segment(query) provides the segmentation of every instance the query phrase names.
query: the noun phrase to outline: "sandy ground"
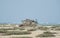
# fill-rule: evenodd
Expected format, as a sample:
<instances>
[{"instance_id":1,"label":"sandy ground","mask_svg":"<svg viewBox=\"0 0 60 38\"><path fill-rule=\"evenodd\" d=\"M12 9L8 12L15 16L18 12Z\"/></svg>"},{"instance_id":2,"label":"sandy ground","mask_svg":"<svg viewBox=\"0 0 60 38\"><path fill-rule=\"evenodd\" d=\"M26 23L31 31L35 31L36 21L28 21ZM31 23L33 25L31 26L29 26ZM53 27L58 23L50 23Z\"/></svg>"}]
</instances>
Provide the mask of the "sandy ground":
<instances>
[{"instance_id":1,"label":"sandy ground","mask_svg":"<svg viewBox=\"0 0 60 38\"><path fill-rule=\"evenodd\" d=\"M44 32L45 31L37 30L36 31L32 31L32 34L26 35L17 35L5 36L0 36L0 38L6 38L17 37L30 37L37 38L35 36Z\"/></svg>"},{"instance_id":2,"label":"sandy ground","mask_svg":"<svg viewBox=\"0 0 60 38\"><path fill-rule=\"evenodd\" d=\"M34 36L37 36L35 35L41 34L45 31L37 30L36 31L32 31L32 34L26 35L16 35L4 36L0 36L0 38L6 38L17 37L28 37L39 38ZM43 38L60 38L60 31L54 31L52 32L57 32L56 37L40 37Z\"/></svg>"},{"instance_id":3,"label":"sandy ground","mask_svg":"<svg viewBox=\"0 0 60 38\"><path fill-rule=\"evenodd\" d=\"M35 30L37 31L31 31L31 34L25 35L11 35L5 36L1 36L1 35L0 33L0 38L7 38L18 37L28 37L39 38L60 38L60 31L57 31L51 30L51 32L56 32L56 34L57 32L56 37L35 37L39 34L41 34L45 31L39 30Z\"/></svg>"}]
</instances>

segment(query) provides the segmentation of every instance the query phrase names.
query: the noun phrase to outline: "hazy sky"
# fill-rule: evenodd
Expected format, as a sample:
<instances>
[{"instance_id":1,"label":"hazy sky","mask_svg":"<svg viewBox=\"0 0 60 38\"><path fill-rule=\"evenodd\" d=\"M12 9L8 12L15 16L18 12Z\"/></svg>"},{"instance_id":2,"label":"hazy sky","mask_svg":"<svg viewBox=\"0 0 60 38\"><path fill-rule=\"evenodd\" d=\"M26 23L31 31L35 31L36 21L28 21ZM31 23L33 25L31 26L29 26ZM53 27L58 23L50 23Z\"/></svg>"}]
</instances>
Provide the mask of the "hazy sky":
<instances>
[{"instance_id":1,"label":"hazy sky","mask_svg":"<svg viewBox=\"0 0 60 38\"><path fill-rule=\"evenodd\" d=\"M40 23L48 23L46 22L51 23L60 23L60 0L0 0L0 23L20 23L21 21L22 20L27 18L32 19L38 19L36 20Z\"/></svg>"}]
</instances>

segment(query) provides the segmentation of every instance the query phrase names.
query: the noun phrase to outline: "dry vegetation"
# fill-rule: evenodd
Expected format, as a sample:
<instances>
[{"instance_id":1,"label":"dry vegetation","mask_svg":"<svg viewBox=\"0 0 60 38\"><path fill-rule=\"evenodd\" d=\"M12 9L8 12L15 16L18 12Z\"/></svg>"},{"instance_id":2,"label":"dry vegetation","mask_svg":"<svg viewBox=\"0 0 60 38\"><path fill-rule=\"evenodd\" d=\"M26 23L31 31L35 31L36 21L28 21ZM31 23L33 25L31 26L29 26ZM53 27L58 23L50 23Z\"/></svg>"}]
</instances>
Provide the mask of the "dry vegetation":
<instances>
[{"instance_id":1,"label":"dry vegetation","mask_svg":"<svg viewBox=\"0 0 60 38\"><path fill-rule=\"evenodd\" d=\"M45 37L51 37L56 38L54 37L59 38L60 38L59 34L60 36L60 26L50 26L52 27L46 26L40 26L39 24L39 27L37 22L33 20L34 21L30 20L26 21L25 19L25 22L22 22L24 23L18 26L15 25L17 24L0 24L0 38L36 38L40 37L38 38ZM28 24L27 25L27 23L28 23ZM22 26L21 27L21 25L22 25Z\"/></svg>"},{"instance_id":2,"label":"dry vegetation","mask_svg":"<svg viewBox=\"0 0 60 38\"><path fill-rule=\"evenodd\" d=\"M13 36L10 38L32 38L37 37L35 38L40 37L56 37L55 33L56 34L58 33L56 32L49 32L53 29L55 29L55 31L59 30L60 32L59 28L60 29L58 26L47 27L45 26L39 26L33 27L35 26L29 27L31 26L26 27L22 28L24 27L16 27L16 25L13 26L8 26L10 27L4 26L0 26L0 37L3 36L4 36L17 35L22 35L22 37L18 36L20 37L13 37ZM38 30L43 31L43 33L38 33ZM36 34L33 33L36 32ZM23 36L26 35L28 36ZM50 30L49 31L49 29L50 29ZM34 34L34 35L33 36L33 34ZM28 37L29 36L31 37Z\"/></svg>"},{"instance_id":3,"label":"dry vegetation","mask_svg":"<svg viewBox=\"0 0 60 38\"><path fill-rule=\"evenodd\" d=\"M46 31L48 32L45 32L42 34L37 35L37 37L55 37L54 33L55 34L57 33L50 32Z\"/></svg>"},{"instance_id":4,"label":"dry vegetation","mask_svg":"<svg viewBox=\"0 0 60 38\"><path fill-rule=\"evenodd\" d=\"M33 38L31 37L11 37L14 38Z\"/></svg>"}]
</instances>

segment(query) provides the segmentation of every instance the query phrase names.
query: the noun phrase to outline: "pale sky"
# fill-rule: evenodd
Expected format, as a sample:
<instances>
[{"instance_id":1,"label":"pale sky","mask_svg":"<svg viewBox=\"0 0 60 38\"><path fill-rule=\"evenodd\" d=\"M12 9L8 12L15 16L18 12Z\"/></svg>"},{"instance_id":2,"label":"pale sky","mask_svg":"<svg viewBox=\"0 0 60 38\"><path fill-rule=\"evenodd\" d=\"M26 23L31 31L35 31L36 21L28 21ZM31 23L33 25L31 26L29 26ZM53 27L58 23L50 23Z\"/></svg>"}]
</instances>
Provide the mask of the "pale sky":
<instances>
[{"instance_id":1,"label":"pale sky","mask_svg":"<svg viewBox=\"0 0 60 38\"><path fill-rule=\"evenodd\" d=\"M0 23L20 23L21 21L22 20L27 18L32 19L38 19L36 20L40 23L48 23L46 22L55 24L60 23L60 0L0 0Z\"/></svg>"}]
</instances>

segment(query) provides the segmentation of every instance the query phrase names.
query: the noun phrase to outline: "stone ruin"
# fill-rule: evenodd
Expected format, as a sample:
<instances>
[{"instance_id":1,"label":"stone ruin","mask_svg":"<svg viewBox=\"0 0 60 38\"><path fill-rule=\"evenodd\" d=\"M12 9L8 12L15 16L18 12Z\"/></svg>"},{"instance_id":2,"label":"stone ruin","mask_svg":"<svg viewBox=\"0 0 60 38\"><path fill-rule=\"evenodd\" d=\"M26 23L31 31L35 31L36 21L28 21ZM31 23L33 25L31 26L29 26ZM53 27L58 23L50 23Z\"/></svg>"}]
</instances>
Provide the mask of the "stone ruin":
<instances>
[{"instance_id":1,"label":"stone ruin","mask_svg":"<svg viewBox=\"0 0 60 38\"><path fill-rule=\"evenodd\" d=\"M24 21L23 19L22 24L19 25L19 27L31 26L36 26L38 24L37 21L33 20L27 19L25 20Z\"/></svg>"}]
</instances>

